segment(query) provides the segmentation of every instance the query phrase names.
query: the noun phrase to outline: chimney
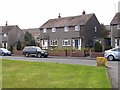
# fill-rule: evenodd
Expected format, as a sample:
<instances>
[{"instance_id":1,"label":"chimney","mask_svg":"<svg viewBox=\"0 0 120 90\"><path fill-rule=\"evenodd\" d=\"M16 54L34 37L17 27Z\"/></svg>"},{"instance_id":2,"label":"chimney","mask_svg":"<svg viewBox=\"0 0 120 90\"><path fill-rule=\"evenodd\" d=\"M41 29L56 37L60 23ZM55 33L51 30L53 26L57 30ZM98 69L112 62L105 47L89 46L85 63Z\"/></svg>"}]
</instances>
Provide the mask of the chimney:
<instances>
[{"instance_id":1,"label":"chimney","mask_svg":"<svg viewBox=\"0 0 120 90\"><path fill-rule=\"evenodd\" d=\"M6 20L6 26L8 26L8 22Z\"/></svg>"},{"instance_id":2,"label":"chimney","mask_svg":"<svg viewBox=\"0 0 120 90\"><path fill-rule=\"evenodd\" d=\"M83 9L82 15L85 15L86 13Z\"/></svg>"},{"instance_id":3,"label":"chimney","mask_svg":"<svg viewBox=\"0 0 120 90\"><path fill-rule=\"evenodd\" d=\"M58 18L61 18L60 13L59 14Z\"/></svg>"}]
</instances>

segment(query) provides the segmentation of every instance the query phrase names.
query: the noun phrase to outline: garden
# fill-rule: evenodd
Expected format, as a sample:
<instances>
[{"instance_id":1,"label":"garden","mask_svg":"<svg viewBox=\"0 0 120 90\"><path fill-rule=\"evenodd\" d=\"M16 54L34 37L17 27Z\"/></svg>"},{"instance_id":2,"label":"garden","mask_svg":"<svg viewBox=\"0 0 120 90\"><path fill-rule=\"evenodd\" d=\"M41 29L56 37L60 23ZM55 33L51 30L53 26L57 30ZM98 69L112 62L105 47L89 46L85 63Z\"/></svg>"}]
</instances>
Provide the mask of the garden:
<instances>
[{"instance_id":1,"label":"garden","mask_svg":"<svg viewBox=\"0 0 120 90\"><path fill-rule=\"evenodd\" d=\"M81 65L63 64L56 63L38 62L18 61L8 60L7 60L3 59L2 62L2 88L111 88L111 84L107 74L106 68L105 67L87 66Z\"/></svg>"}]
</instances>

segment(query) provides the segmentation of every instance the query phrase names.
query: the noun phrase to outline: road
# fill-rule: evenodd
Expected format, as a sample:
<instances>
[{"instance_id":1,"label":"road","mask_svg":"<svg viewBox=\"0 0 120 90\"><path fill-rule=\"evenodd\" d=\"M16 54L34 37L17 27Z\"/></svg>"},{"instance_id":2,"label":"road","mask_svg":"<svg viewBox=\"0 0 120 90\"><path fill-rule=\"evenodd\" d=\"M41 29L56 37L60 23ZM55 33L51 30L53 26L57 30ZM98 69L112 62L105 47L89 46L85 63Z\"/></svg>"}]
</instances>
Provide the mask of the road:
<instances>
[{"instance_id":1,"label":"road","mask_svg":"<svg viewBox=\"0 0 120 90\"><path fill-rule=\"evenodd\" d=\"M5 59L18 60L28 61L41 62L53 62L58 63L73 64L78 64L83 65L96 66L96 60L95 59L87 58L73 57L53 57L51 56L47 58L39 58L31 57L17 56L4 56L1 58ZM110 77L113 88L118 88L118 86L120 86L118 82L120 79L117 77L119 77L118 74L119 62L117 61L108 61L109 67L107 68L108 74L109 78ZM120 87L119 88L120 90Z\"/></svg>"}]
</instances>

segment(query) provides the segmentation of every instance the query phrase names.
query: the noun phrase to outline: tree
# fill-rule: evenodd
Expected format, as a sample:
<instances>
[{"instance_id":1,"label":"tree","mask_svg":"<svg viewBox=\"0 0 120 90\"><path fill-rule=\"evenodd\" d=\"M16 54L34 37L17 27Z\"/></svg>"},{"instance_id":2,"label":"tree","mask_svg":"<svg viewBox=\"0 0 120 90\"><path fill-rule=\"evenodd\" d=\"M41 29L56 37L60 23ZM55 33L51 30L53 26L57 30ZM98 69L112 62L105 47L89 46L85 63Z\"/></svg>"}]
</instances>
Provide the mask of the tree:
<instances>
[{"instance_id":1,"label":"tree","mask_svg":"<svg viewBox=\"0 0 120 90\"><path fill-rule=\"evenodd\" d=\"M101 29L102 27L101 32L101 37L105 38L107 35L109 31L105 26L104 24L101 24Z\"/></svg>"},{"instance_id":2,"label":"tree","mask_svg":"<svg viewBox=\"0 0 120 90\"><path fill-rule=\"evenodd\" d=\"M28 46L35 46L36 45L34 37L27 31L25 33L25 45Z\"/></svg>"},{"instance_id":3,"label":"tree","mask_svg":"<svg viewBox=\"0 0 120 90\"><path fill-rule=\"evenodd\" d=\"M20 40L18 40L17 45L17 50L21 50L21 44Z\"/></svg>"},{"instance_id":4,"label":"tree","mask_svg":"<svg viewBox=\"0 0 120 90\"><path fill-rule=\"evenodd\" d=\"M13 46L11 44L9 49L13 54Z\"/></svg>"}]
</instances>

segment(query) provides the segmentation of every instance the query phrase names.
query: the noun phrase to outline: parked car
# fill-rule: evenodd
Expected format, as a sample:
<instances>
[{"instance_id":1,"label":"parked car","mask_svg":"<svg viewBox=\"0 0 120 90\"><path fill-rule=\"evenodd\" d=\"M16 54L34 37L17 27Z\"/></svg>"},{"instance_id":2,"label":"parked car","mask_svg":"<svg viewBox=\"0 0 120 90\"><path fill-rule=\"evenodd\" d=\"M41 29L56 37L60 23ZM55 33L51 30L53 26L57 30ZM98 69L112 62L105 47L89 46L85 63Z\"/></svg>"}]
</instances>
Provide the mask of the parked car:
<instances>
[{"instance_id":1,"label":"parked car","mask_svg":"<svg viewBox=\"0 0 120 90\"><path fill-rule=\"evenodd\" d=\"M120 59L120 47L116 47L118 48L109 49L111 50L106 50L104 54L104 57L111 61L114 60L118 59L119 61Z\"/></svg>"},{"instance_id":2,"label":"parked car","mask_svg":"<svg viewBox=\"0 0 120 90\"><path fill-rule=\"evenodd\" d=\"M0 48L0 55L5 56L11 56L11 52L8 50L4 48Z\"/></svg>"},{"instance_id":3,"label":"parked car","mask_svg":"<svg viewBox=\"0 0 120 90\"><path fill-rule=\"evenodd\" d=\"M23 50L23 55L27 56L25 57L30 57L28 56L33 55L40 58L41 57L48 57L49 54L48 53L46 50L42 50L40 47L32 46L26 46Z\"/></svg>"}]
</instances>

